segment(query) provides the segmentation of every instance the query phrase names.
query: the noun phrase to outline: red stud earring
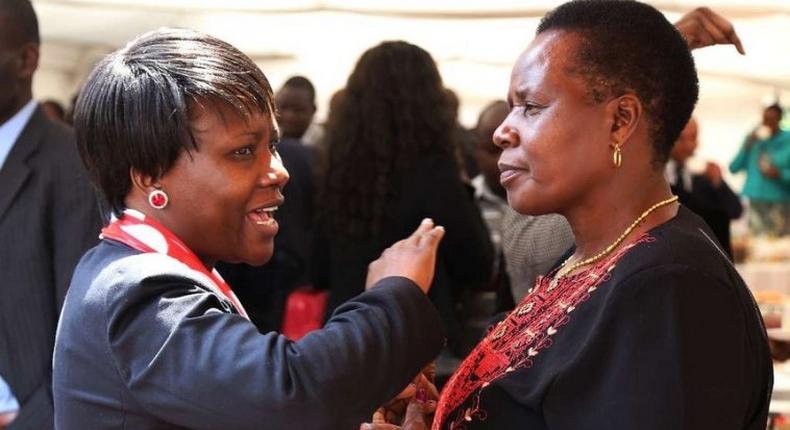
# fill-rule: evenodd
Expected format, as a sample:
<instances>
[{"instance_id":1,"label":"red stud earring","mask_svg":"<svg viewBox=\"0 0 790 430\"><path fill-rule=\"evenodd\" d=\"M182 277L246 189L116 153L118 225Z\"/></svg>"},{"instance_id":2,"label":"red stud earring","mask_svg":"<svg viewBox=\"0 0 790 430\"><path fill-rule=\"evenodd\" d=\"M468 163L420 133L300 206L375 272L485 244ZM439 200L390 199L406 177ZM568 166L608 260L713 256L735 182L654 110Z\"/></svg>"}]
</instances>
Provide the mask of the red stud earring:
<instances>
[{"instance_id":1,"label":"red stud earring","mask_svg":"<svg viewBox=\"0 0 790 430\"><path fill-rule=\"evenodd\" d=\"M155 189L149 193L148 198L149 205L158 210L164 209L167 205L169 201L167 194L163 190Z\"/></svg>"}]
</instances>

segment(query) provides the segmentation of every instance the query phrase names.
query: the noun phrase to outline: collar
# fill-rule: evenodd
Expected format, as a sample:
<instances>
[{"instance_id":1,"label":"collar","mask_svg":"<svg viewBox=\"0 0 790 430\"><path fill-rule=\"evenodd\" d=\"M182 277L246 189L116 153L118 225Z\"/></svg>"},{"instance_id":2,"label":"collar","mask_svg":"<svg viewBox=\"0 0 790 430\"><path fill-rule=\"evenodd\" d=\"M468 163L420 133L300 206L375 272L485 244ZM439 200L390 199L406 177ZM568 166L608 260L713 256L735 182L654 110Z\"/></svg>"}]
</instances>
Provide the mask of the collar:
<instances>
[{"instance_id":1,"label":"collar","mask_svg":"<svg viewBox=\"0 0 790 430\"><path fill-rule=\"evenodd\" d=\"M1 169L15 143L32 116L37 106L37 102L31 99L28 103L23 106L16 114L0 126L0 167Z\"/></svg>"}]
</instances>

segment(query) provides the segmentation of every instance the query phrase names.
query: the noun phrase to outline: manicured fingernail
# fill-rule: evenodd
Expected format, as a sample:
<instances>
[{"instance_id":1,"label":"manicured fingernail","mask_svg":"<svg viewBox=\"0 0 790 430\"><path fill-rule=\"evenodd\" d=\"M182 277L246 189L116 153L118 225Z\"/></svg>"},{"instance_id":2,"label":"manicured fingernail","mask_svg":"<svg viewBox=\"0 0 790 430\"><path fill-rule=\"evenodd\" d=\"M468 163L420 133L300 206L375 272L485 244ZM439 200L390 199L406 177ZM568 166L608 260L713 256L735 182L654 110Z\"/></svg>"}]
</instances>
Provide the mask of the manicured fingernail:
<instances>
[{"instance_id":1,"label":"manicured fingernail","mask_svg":"<svg viewBox=\"0 0 790 430\"><path fill-rule=\"evenodd\" d=\"M425 389L421 387L422 388L418 388L416 394L415 393L415 398L418 402L423 403L427 401L427 393Z\"/></svg>"},{"instance_id":2,"label":"manicured fingernail","mask_svg":"<svg viewBox=\"0 0 790 430\"><path fill-rule=\"evenodd\" d=\"M422 221L423 224L432 223L433 223L433 220L430 218L424 218Z\"/></svg>"}]
</instances>

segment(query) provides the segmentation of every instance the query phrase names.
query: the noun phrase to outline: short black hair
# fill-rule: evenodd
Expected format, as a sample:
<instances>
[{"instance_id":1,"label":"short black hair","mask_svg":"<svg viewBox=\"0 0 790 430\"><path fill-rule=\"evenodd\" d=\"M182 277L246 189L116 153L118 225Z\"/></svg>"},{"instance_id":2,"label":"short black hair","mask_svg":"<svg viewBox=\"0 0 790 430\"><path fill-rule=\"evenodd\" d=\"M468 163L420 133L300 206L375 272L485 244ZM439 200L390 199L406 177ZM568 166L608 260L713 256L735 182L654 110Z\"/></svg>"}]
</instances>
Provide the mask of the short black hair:
<instances>
[{"instance_id":1,"label":"short black hair","mask_svg":"<svg viewBox=\"0 0 790 430\"><path fill-rule=\"evenodd\" d=\"M9 26L1 31L10 36L17 38L14 42L20 44L33 42L32 43L40 44L40 37L37 17L30 0L0 0L0 18L3 22L3 26Z\"/></svg>"},{"instance_id":2,"label":"short black hair","mask_svg":"<svg viewBox=\"0 0 790 430\"><path fill-rule=\"evenodd\" d=\"M282 87L286 87L304 89L308 92L310 101L314 103L315 101L315 89L313 85L310 80L305 77L301 76L293 76L286 80Z\"/></svg>"},{"instance_id":3,"label":"short black hair","mask_svg":"<svg viewBox=\"0 0 790 430\"><path fill-rule=\"evenodd\" d=\"M570 73L582 76L588 86L591 101L598 102L627 93L634 93L641 101L650 123L650 131L657 165L662 165L667 161L674 142L690 118L698 97L698 79L692 55L682 35L658 10L646 4L631 0L574 0L558 7L545 16L538 25L537 34L552 30L563 30L578 34L580 40Z\"/></svg>"},{"instance_id":4,"label":"short black hair","mask_svg":"<svg viewBox=\"0 0 790 430\"><path fill-rule=\"evenodd\" d=\"M778 103L775 103L763 109L766 111L771 110L775 111L778 115L780 119L783 117L784 111L783 107Z\"/></svg>"},{"instance_id":5,"label":"short black hair","mask_svg":"<svg viewBox=\"0 0 790 430\"><path fill-rule=\"evenodd\" d=\"M209 104L229 106L244 119L258 112L265 114L274 112L272 91L267 79L258 67L244 54L229 44L206 34L184 29L161 29L144 34L100 61L91 73L78 99L75 110L74 125L78 146L83 162L115 213L119 214L125 207L124 200L131 187L130 169L155 178L160 177L170 169L182 151L198 150L190 125L195 106Z\"/></svg>"}]
</instances>

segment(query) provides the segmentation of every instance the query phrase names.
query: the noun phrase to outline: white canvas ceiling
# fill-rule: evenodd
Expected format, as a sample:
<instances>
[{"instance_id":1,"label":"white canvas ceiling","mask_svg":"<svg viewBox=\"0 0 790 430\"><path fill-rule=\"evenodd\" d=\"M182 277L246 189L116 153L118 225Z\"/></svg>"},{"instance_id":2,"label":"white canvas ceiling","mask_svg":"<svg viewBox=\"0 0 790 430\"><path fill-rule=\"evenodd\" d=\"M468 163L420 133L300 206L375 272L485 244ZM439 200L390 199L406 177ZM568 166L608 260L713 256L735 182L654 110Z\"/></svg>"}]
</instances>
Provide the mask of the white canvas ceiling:
<instances>
[{"instance_id":1,"label":"white canvas ceiling","mask_svg":"<svg viewBox=\"0 0 790 430\"><path fill-rule=\"evenodd\" d=\"M342 87L357 58L364 50L384 40L403 39L426 48L438 62L446 85L458 93L462 102L462 122L472 125L480 108L490 100L504 97L512 62L531 39L540 17L561 2L540 0L311 0L32 0L39 17L43 41L41 65L34 86L37 99L49 97L65 101L75 92L97 59L143 32L163 26L187 27L211 33L241 48L261 66L275 88L293 74L303 74L314 82L318 91L319 117L325 115L326 102L334 91ZM714 0L706 4L733 20L748 53L742 57L729 47L716 47L694 53L703 86L698 112L702 136L701 156L725 162L737 147L744 133L758 121L761 106L778 95L790 104L790 0ZM650 2L673 20L700 3L685 0Z\"/></svg>"}]
</instances>

